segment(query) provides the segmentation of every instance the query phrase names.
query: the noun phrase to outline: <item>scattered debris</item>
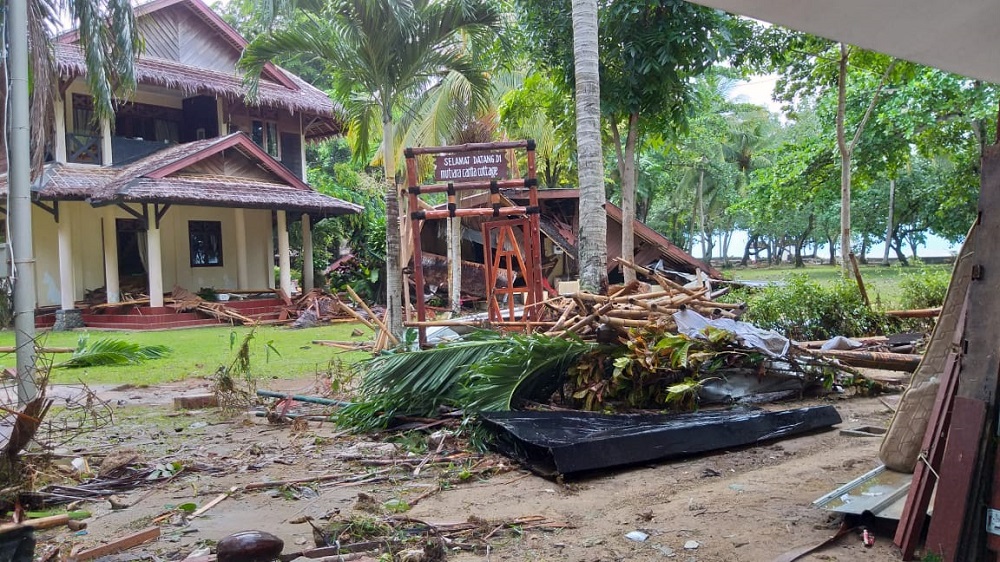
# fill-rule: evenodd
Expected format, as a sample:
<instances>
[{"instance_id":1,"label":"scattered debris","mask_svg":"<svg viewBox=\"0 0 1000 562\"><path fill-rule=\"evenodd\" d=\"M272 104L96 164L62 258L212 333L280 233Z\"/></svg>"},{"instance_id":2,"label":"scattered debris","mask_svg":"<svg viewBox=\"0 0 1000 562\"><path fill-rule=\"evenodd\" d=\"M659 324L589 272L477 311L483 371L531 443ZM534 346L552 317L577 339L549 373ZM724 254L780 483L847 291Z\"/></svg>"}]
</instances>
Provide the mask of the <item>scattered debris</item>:
<instances>
[{"instance_id":1,"label":"scattered debris","mask_svg":"<svg viewBox=\"0 0 1000 562\"><path fill-rule=\"evenodd\" d=\"M649 534L639 530L635 530L625 534L625 538L634 542L645 542L649 538Z\"/></svg>"},{"instance_id":2,"label":"scattered debris","mask_svg":"<svg viewBox=\"0 0 1000 562\"><path fill-rule=\"evenodd\" d=\"M693 550L697 549L701 546L699 542L694 540L687 540L684 545L684 549L689 550Z\"/></svg>"}]
</instances>

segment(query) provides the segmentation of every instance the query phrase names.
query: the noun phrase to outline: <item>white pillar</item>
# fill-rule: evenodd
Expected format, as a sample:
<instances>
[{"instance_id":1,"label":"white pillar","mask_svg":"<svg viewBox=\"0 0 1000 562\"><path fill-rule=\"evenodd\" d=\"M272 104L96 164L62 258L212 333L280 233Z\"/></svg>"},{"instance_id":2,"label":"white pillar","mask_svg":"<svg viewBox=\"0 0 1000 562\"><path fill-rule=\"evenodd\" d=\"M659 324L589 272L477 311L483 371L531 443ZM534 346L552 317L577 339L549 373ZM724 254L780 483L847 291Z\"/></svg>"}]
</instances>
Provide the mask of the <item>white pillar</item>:
<instances>
[{"instance_id":1,"label":"white pillar","mask_svg":"<svg viewBox=\"0 0 1000 562\"><path fill-rule=\"evenodd\" d=\"M287 295L291 296L290 248L289 247L289 237L287 229L286 211L280 209L277 213L277 231L278 243L279 265L279 277L280 287Z\"/></svg>"},{"instance_id":2,"label":"white pillar","mask_svg":"<svg viewBox=\"0 0 1000 562\"><path fill-rule=\"evenodd\" d=\"M120 294L117 239L117 232L115 212L113 207L109 206L104 209L103 226L104 260L106 297L108 303L116 303L120 301Z\"/></svg>"},{"instance_id":3,"label":"white pillar","mask_svg":"<svg viewBox=\"0 0 1000 562\"><path fill-rule=\"evenodd\" d=\"M267 267L267 283L268 288L273 289L276 287L274 277L274 260L275 252L274 237L273 216L269 212L268 223L268 227L266 245L266 258L265 262Z\"/></svg>"},{"instance_id":4,"label":"white pillar","mask_svg":"<svg viewBox=\"0 0 1000 562\"><path fill-rule=\"evenodd\" d=\"M301 219L302 235L303 270L302 274L303 286L303 291L307 291L314 288L314 271L313 248L311 233L311 217L307 214L303 214Z\"/></svg>"},{"instance_id":5,"label":"white pillar","mask_svg":"<svg viewBox=\"0 0 1000 562\"><path fill-rule=\"evenodd\" d=\"M112 136L110 120L105 119L101 121L102 149L102 165L107 166L111 166L113 161L112 148Z\"/></svg>"},{"instance_id":6,"label":"white pillar","mask_svg":"<svg viewBox=\"0 0 1000 562\"><path fill-rule=\"evenodd\" d=\"M66 120L65 103L62 97L57 97L54 104L55 122L55 135L54 142L56 162L64 163L67 161L66 144Z\"/></svg>"},{"instance_id":7,"label":"white pillar","mask_svg":"<svg viewBox=\"0 0 1000 562\"><path fill-rule=\"evenodd\" d=\"M237 251L237 289L249 289L249 279L247 259L247 249L246 230L245 211L241 208L234 209L234 221L236 233Z\"/></svg>"},{"instance_id":8,"label":"white pillar","mask_svg":"<svg viewBox=\"0 0 1000 562\"><path fill-rule=\"evenodd\" d=\"M148 279L150 302L150 307L163 307L164 303L163 293L162 262L160 232L154 217L150 217L147 233L147 257Z\"/></svg>"},{"instance_id":9,"label":"white pillar","mask_svg":"<svg viewBox=\"0 0 1000 562\"><path fill-rule=\"evenodd\" d=\"M64 204L60 210L57 226L60 290L61 310L71 310L75 308L75 292L74 275L72 259L72 238L70 214Z\"/></svg>"},{"instance_id":10,"label":"white pillar","mask_svg":"<svg viewBox=\"0 0 1000 562\"><path fill-rule=\"evenodd\" d=\"M228 132L226 128L224 105L223 99L220 96L217 100L217 112L218 122L217 129L219 137L226 136Z\"/></svg>"}]
</instances>

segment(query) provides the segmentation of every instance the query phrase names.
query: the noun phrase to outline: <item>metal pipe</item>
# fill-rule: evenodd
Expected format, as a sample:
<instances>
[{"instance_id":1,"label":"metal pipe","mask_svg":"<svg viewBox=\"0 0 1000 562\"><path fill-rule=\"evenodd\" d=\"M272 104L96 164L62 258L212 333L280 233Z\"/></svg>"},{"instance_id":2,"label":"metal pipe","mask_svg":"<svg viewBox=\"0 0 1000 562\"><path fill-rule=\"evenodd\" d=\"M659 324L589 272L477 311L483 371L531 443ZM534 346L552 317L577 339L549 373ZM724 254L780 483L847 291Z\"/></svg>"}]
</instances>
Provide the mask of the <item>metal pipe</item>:
<instances>
[{"instance_id":1,"label":"metal pipe","mask_svg":"<svg viewBox=\"0 0 1000 562\"><path fill-rule=\"evenodd\" d=\"M312 396L296 395L263 390L257 390L256 394L262 397L266 397L284 399L290 399L294 401L334 406L345 406L350 405L350 402L341 401Z\"/></svg>"},{"instance_id":2,"label":"metal pipe","mask_svg":"<svg viewBox=\"0 0 1000 562\"><path fill-rule=\"evenodd\" d=\"M8 67L10 74L9 102L7 114L10 134L8 141L9 187L9 216L13 271L14 317L17 375L18 404L24 405L36 397L37 389L34 378L36 354L35 349L35 267L32 240L30 188L30 128L28 75L27 0L9 0L6 30L8 35Z\"/></svg>"}]
</instances>

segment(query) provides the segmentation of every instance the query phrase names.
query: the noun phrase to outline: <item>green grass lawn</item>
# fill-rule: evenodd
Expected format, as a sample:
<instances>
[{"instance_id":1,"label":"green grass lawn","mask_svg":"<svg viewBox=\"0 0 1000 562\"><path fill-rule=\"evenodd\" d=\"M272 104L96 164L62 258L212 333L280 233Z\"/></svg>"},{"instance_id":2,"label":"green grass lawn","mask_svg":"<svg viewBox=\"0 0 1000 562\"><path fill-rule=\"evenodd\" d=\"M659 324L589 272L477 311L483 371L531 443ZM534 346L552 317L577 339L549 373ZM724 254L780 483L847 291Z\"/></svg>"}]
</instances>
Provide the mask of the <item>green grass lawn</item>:
<instances>
[{"instance_id":1,"label":"green grass lawn","mask_svg":"<svg viewBox=\"0 0 1000 562\"><path fill-rule=\"evenodd\" d=\"M236 349L250 329L245 327L211 327L179 330L122 332L103 331L89 332L40 332L37 337L41 345L55 347L75 347L80 336L87 334L92 342L104 338L119 338L146 345L165 344L173 351L168 357L154 360L138 365L53 370L53 382L68 383L82 380L88 384L123 384L146 385L212 375L222 365L230 365ZM343 323L322 327L302 329L268 326L258 328L251 344L251 365L254 373L263 378L301 378L328 371L331 361L338 359L351 364L370 355L364 352L344 352L336 348L311 344L311 340L365 341L373 339L371 331L360 324ZM14 346L14 333L9 330L0 331L0 346ZM0 354L0 367L14 367L16 357L12 354ZM56 362L69 357L68 353L48 355ZM359 337L351 337L351 332L358 327L365 333ZM281 356L266 350L268 341ZM234 349L230 348L231 336L236 333Z\"/></svg>"},{"instance_id":2,"label":"green grass lawn","mask_svg":"<svg viewBox=\"0 0 1000 562\"><path fill-rule=\"evenodd\" d=\"M915 275L923 271L951 271L951 265L933 265L922 264L905 267L896 265L885 267L878 265L860 265L863 280L870 298L873 302L880 301L885 307L890 309L899 306L901 291L900 281L909 275ZM735 268L724 271L728 278L740 280L782 281L794 274L803 274L819 284L832 284L842 277L839 266L823 265L808 265L804 268L795 268L790 265L753 268Z\"/></svg>"}]
</instances>

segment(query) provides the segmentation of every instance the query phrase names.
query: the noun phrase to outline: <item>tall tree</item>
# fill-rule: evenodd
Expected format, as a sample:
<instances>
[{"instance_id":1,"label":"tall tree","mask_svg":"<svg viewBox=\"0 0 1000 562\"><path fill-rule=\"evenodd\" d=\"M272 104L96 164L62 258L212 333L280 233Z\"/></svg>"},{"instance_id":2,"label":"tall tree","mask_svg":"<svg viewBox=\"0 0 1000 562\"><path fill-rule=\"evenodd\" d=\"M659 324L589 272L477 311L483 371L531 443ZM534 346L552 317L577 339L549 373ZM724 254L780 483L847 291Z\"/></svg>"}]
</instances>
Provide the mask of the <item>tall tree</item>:
<instances>
[{"instance_id":1,"label":"tall tree","mask_svg":"<svg viewBox=\"0 0 1000 562\"><path fill-rule=\"evenodd\" d=\"M332 0L327 4L302 3L299 7L308 17L289 18L252 41L245 51L240 66L252 77L258 77L266 62L294 53L325 61L334 77L334 95L344 106L356 137L355 156L368 158L373 121L381 123L382 157L386 181L386 298L390 331L398 335L403 331L403 301L401 228L399 195L396 183L395 120L422 96L428 95L450 78L467 85L473 105L485 103L489 80L472 52L493 39L500 26L500 15L488 0L414 0L391 2L380 0Z\"/></svg>"},{"instance_id":2,"label":"tall tree","mask_svg":"<svg viewBox=\"0 0 1000 562\"><path fill-rule=\"evenodd\" d=\"M749 36L749 24L723 13L680 0L606 0L601 3L599 23L601 109L609 126L616 156L623 214L622 255L631 259L634 243L633 221L636 215L637 160L643 131L683 127L687 113L693 78L730 53ZM563 84L571 85L574 58L568 47L569 22L565 18L564 1L518 0L524 11L524 27L531 38L534 53L547 67L562 75ZM634 270L624 269L625 281L634 280Z\"/></svg>"},{"instance_id":3,"label":"tall tree","mask_svg":"<svg viewBox=\"0 0 1000 562\"><path fill-rule=\"evenodd\" d=\"M598 6L596 0L572 0L573 53L577 116L577 136L579 176L580 180L578 253L582 288L587 291L605 293L607 285L606 213L603 208L605 198L600 121L600 89L598 31Z\"/></svg>"},{"instance_id":4,"label":"tall tree","mask_svg":"<svg viewBox=\"0 0 1000 562\"><path fill-rule=\"evenodd\" d=\"M770 40L782 46L773 57L774 69L784 74L776 85L777 95L789 102L803 96L820 96L831 91L837 91L836 142L841 162L841 192L840 247L842 274L847 277L850 270L848 255L851 251L851 190L852 160L863 133L885 87L893 80L900 80L911 66L886 56L799 33L791 33L772 27L767 33ZM867 96L868 100L865 109L853 126L853 131L849 131L847 122L849 81L861 76L867 79L873 74L880 77Z\"/></svg>"}]
</instances>

